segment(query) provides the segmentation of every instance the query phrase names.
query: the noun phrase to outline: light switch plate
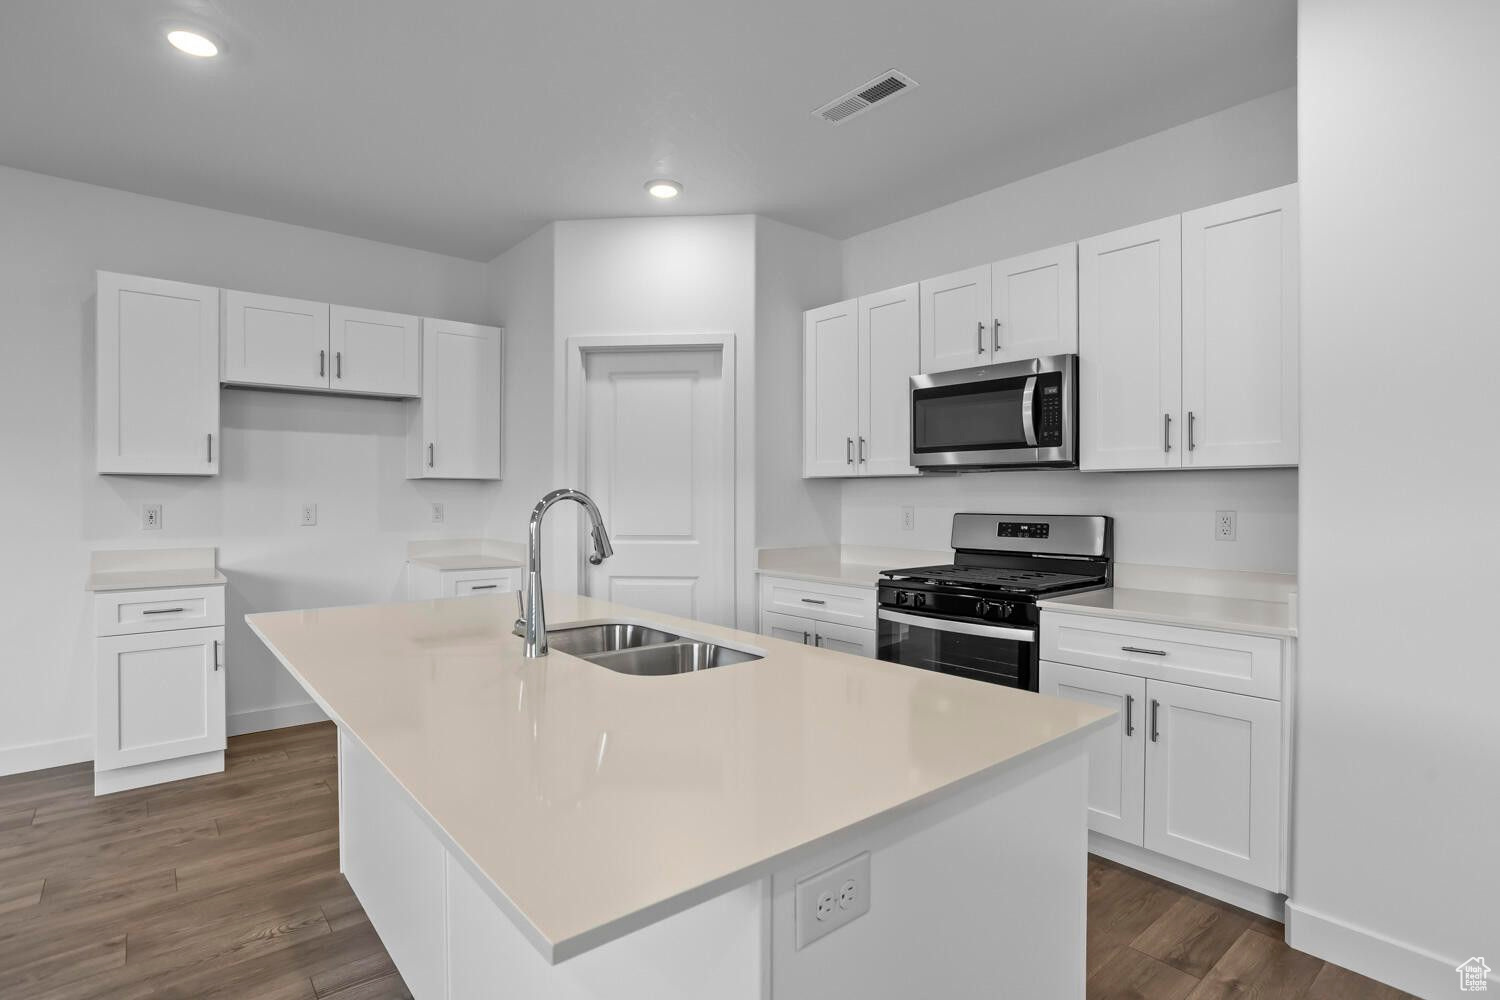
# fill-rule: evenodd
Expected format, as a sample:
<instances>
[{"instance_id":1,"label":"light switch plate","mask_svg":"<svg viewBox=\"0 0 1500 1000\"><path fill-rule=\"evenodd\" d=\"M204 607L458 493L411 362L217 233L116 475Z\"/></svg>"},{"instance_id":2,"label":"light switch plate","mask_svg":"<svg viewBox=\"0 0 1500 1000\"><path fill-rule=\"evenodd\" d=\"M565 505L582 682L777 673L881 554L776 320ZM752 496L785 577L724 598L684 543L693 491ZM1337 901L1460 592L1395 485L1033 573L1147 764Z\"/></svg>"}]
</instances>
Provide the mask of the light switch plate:
<instances>
[{"instance_id":1,"label":"light switch plate","mask_svg":"<svg viewBox=\"0 0 1500 1000\"><path fill-rule=\"evenodd\" d=\"M870 909L870 853L866 852L800 881L795 885L795 946L798 950L865 914Z\"/></svg>"},{"instance_id":2,"label":"light switch plate","mask_svg":"<svg viewBox=\"0 0 1500 1000\"><path fill-rule=\"evenodd\" d=\"M443 502L432 502L430 505L430 521L433 523L442 523L445 519Z\"/></svg>"}]
</instances>

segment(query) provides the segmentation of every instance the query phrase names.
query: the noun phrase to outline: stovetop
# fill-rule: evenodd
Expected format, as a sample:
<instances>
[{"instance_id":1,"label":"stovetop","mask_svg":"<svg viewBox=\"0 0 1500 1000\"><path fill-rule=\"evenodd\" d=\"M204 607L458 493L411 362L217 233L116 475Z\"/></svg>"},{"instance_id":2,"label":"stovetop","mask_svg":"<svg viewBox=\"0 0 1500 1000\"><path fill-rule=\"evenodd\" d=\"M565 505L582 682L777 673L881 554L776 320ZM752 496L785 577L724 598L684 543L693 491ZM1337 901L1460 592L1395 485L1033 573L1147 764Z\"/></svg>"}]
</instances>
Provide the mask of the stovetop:
<instances>
[{"instance_id":1,"label":"stovetop","mask_svg":"<svg viewBox=\"0 0 1500 1000\"><path fill-rule=\"evenodd\" d=\"M954 565L950 564L883 571L882 576L889 579L983 590L993 590L1024 596L1036 596L1061 590L1078 588L1103 583L1104 577L1094 574L1077 574L1031 570L1009 567Z\"/></svg>"}]
</instances>

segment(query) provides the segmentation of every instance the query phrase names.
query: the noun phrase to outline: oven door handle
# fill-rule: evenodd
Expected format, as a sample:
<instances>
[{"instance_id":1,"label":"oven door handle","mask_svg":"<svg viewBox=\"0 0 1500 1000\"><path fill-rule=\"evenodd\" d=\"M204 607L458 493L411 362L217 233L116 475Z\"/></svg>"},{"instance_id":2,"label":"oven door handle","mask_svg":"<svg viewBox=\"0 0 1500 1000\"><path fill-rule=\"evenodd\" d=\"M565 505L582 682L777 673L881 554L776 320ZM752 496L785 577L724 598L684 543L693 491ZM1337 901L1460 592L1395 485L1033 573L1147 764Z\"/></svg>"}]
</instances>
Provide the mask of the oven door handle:
<instances>
[{"instance_id":1,"label":"oven door handle","mask_svg":"<svg viewBox=\"0 0 1500 1000\"><path fill-rule=\"evenodd\" d=\"M1036 641L1035 630L1004 626L986 625L914 615L880 609L877 614L878 620L941 631L990 638L999 638L1031 643Z\"/></svg>"},{"instance_id":2,"label":"oven door handle","mask_svg":"<svg viewBox=\"0 0 1500 1000\"><path fill-rule=\"evenodd\" d=\"M1037 440L1035 430L1035 392L1037 381L1037 376L1033 375L1027 378L1024 386L1021 405L1024 435L1026 445L1033 448L1037 446Z\"/></svg>"}]
</instances>

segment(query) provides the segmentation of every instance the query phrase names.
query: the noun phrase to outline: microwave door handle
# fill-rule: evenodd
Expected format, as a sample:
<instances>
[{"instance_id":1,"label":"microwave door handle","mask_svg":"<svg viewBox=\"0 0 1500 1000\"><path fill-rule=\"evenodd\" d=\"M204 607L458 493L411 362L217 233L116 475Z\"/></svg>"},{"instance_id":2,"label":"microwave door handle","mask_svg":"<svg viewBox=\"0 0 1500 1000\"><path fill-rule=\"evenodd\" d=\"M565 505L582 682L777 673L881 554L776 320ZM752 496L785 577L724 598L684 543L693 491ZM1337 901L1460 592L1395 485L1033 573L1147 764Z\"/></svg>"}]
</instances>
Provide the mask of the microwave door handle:
<instances>
[{"instance_id":1,"label":"microwave door handle","mask_svg":"<svg viewBox=\"0 0 1500 1000\"><path fill-rule=\"evenodd\" d=\"M1035 429L1035 390L1038 376L1033 375L1027 378L1023 392L1021 407L1025 442L1028 447L1035 448L1037 444Z\"/></svg>"}]
</instances>

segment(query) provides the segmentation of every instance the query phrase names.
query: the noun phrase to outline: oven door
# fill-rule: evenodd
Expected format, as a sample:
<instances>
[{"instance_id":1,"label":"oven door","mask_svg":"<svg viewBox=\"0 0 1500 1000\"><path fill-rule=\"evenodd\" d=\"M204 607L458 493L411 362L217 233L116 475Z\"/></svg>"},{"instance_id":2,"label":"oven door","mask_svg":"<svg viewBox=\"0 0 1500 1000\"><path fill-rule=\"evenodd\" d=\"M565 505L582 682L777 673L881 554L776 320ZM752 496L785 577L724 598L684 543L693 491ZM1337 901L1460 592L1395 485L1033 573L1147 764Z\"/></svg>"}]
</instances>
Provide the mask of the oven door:
<instances>
[{"instance_id":1,"label":"oven door","mask_svg":"<svg viewBox=\"0 0 1500 1000\"><path fill-rule=\"evenodd\" d=\"M1060 467L1076 466L1076 356L1068 355L948 372L910 377L911 435L911 464L931 469L1018 465Z\"/></svg>"},{"instance_id":2,"label":"oven door","mask_svg":"<svg viewBox=\"0 0 1500 1000\"><path fill-rule=\"evenodd\" d=\"M878 612L878 659L1026 690L1037 690L1037 637L1034 629L929 617L880 608Z\"/></svg>"}]
</instances>

